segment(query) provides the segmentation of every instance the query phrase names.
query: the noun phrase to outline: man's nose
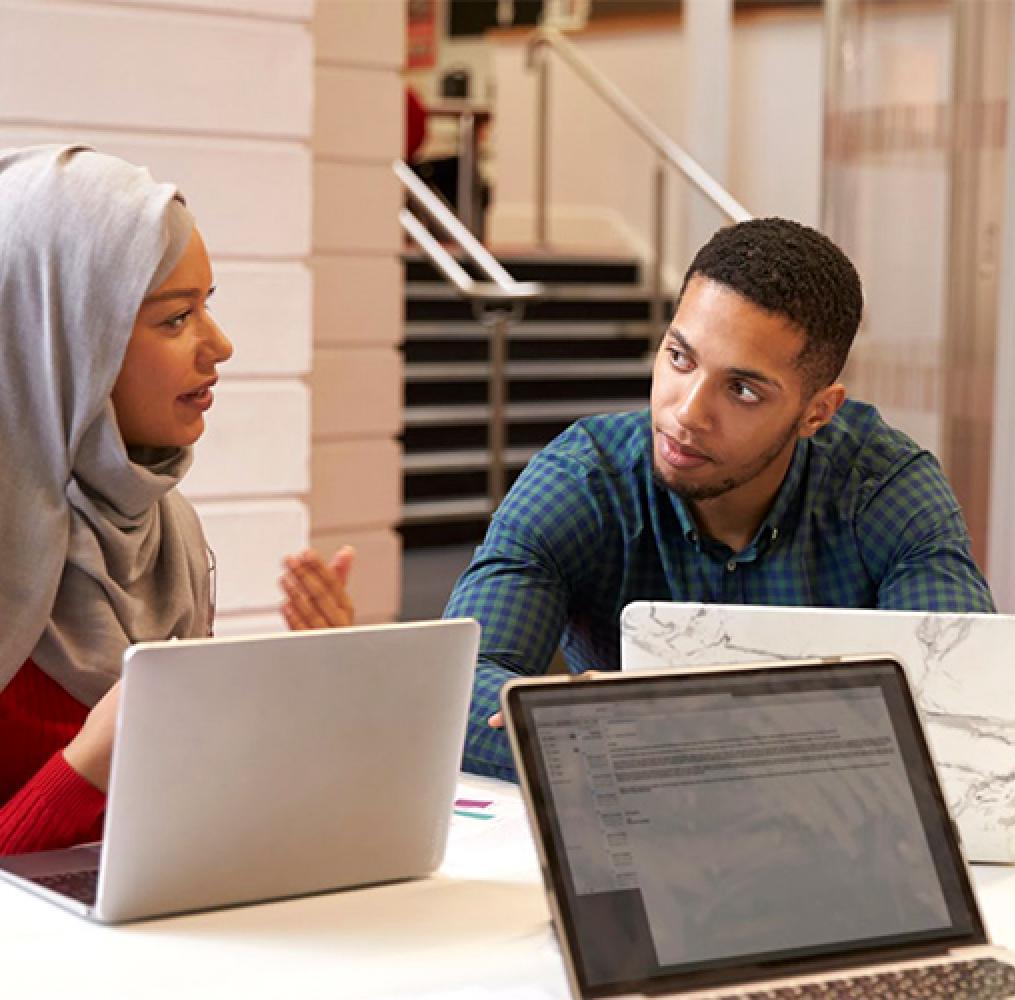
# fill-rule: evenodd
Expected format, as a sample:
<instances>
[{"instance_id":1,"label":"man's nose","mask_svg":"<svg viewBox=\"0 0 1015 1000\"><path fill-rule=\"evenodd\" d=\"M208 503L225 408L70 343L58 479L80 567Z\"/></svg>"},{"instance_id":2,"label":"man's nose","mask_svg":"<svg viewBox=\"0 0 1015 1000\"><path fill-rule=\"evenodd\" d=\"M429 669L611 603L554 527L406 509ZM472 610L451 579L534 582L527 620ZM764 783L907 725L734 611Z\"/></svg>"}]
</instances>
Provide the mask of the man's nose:
<instances>
[{"instance_id":1,"label":"man's nose","mask_svg":"<svg viewBox=\"0 0 1015 1000\"><path fill-rule=\"evenodd\" d=\"M683 396L678 405L676 414L678 422L687 430L696 431L707 430L710 426L712 421L711 412L711 388L703 377L694 377L688 380Z\"/></svg>"}]
</instances>

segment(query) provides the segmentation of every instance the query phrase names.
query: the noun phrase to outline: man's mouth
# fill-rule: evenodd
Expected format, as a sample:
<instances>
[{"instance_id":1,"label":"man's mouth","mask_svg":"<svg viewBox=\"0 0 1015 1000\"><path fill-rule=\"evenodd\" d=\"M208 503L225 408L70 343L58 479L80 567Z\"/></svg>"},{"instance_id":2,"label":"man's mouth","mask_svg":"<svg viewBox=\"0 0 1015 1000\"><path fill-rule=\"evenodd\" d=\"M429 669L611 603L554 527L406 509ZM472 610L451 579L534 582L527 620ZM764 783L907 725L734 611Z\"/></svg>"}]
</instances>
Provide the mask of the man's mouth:
<instances>
[{"instance_id":1,"label":"man's mouth","mask_svg":"<svg viewBox=\"0 0 1015 1000\"><path fill-rule=\"evenodd\" d=\"M672 467L679 469L692 469L700 467L712 461L711 457L705 452L689 444L682 443L676 438L660 430L657 430L658 451L662 460Z\"/></svg>"}]
</instances>

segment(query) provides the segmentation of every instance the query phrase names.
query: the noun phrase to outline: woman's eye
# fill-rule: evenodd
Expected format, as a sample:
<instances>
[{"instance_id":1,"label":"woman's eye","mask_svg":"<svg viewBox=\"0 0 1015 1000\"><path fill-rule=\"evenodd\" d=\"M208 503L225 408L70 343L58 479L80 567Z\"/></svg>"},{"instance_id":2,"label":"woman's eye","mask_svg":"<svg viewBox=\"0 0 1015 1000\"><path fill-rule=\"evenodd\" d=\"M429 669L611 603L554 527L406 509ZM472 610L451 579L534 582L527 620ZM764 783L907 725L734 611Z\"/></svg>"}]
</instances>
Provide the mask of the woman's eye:
<instances>
[{"instance_id":1,"label":"woman's eye","mask_svg":"<svg viewBox=\"0 0 1015 1000\"><path fill-rule=\"evenodd\" d=\"M164 321L163 325L172 330L177 330L181 328L190 316L193 311L189 309L175 315Z\"/></svg>"}]
</instances>

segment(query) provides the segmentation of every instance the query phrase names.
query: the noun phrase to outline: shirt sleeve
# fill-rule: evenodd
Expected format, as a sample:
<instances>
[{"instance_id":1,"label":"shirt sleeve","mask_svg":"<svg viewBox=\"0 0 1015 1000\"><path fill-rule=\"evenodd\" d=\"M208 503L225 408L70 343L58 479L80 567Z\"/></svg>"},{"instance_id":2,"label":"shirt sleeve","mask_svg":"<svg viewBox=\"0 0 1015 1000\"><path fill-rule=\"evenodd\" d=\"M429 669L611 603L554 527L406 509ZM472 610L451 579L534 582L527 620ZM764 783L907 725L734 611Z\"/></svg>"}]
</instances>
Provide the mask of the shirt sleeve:
<instances>
[{"instance_id":1,"label":"shirt sleeve","mask_svg":"<svg viewBox=\"0 0 1015 1000\"><path fill-rule=\"evenodd\" d=\"M482 627L479 657L462 764L467 771L515 780L515 774L506 734L489 726L488 718L499 709L499 691L512 677L544 675L561 639L567 617L570 596L594 563L590 548L602 530L602 518L588 476L552 452L552 447L532 459L496 512L483 542L452 592L445 617L472 616Z\"/></svg>"},{"instance_id":2,"label":"shirt sleeve","mask_svg":"<svg viewBox=\"0 0 1015 1000\"><path fill-rule=\"evenodd\" d=\"M876 607L888 610L918 610L961 613L990 613L996 610L988 585L973 559L969 534L958 502L935 458L925 451L913 458L875 490L869 502L862 506L857 521L857 535L866 566L878 582Z\"/></svg>"},{"instance_id":3,"label":"shirt sleeve","mask_svg":"<svg viewBox=\"0 0 1015 1000\"><path fill-rule=\"evenodd\" d=\"M96 839L100 820L105 808L106 796L70 767L61 752L56 752L39 771L0 808L0 855L6 855L59 848Z\"/></svg>"}]
</instances>

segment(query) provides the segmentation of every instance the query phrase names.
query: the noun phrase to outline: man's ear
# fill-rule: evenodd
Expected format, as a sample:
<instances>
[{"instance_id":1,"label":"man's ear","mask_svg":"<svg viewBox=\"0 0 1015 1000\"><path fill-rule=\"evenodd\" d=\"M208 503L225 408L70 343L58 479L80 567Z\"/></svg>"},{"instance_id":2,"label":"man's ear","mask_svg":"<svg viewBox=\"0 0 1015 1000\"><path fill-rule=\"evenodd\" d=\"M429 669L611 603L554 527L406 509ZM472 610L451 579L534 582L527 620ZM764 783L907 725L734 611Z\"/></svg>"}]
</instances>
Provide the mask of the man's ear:
<instances>
[{"instance_id":1,"label":"man's ear","mask_svg":"<svg viewBox=\"0 0 1015 1000\"><path fill-rule=\"evenodd\" d=\"M817 391L809 402L799 425L798 436L802 438L807 438L812 436L819 430L830 422L842 405L846 397L846 389L842 383L833 383Z\"/></svg>"}]
</instances>

